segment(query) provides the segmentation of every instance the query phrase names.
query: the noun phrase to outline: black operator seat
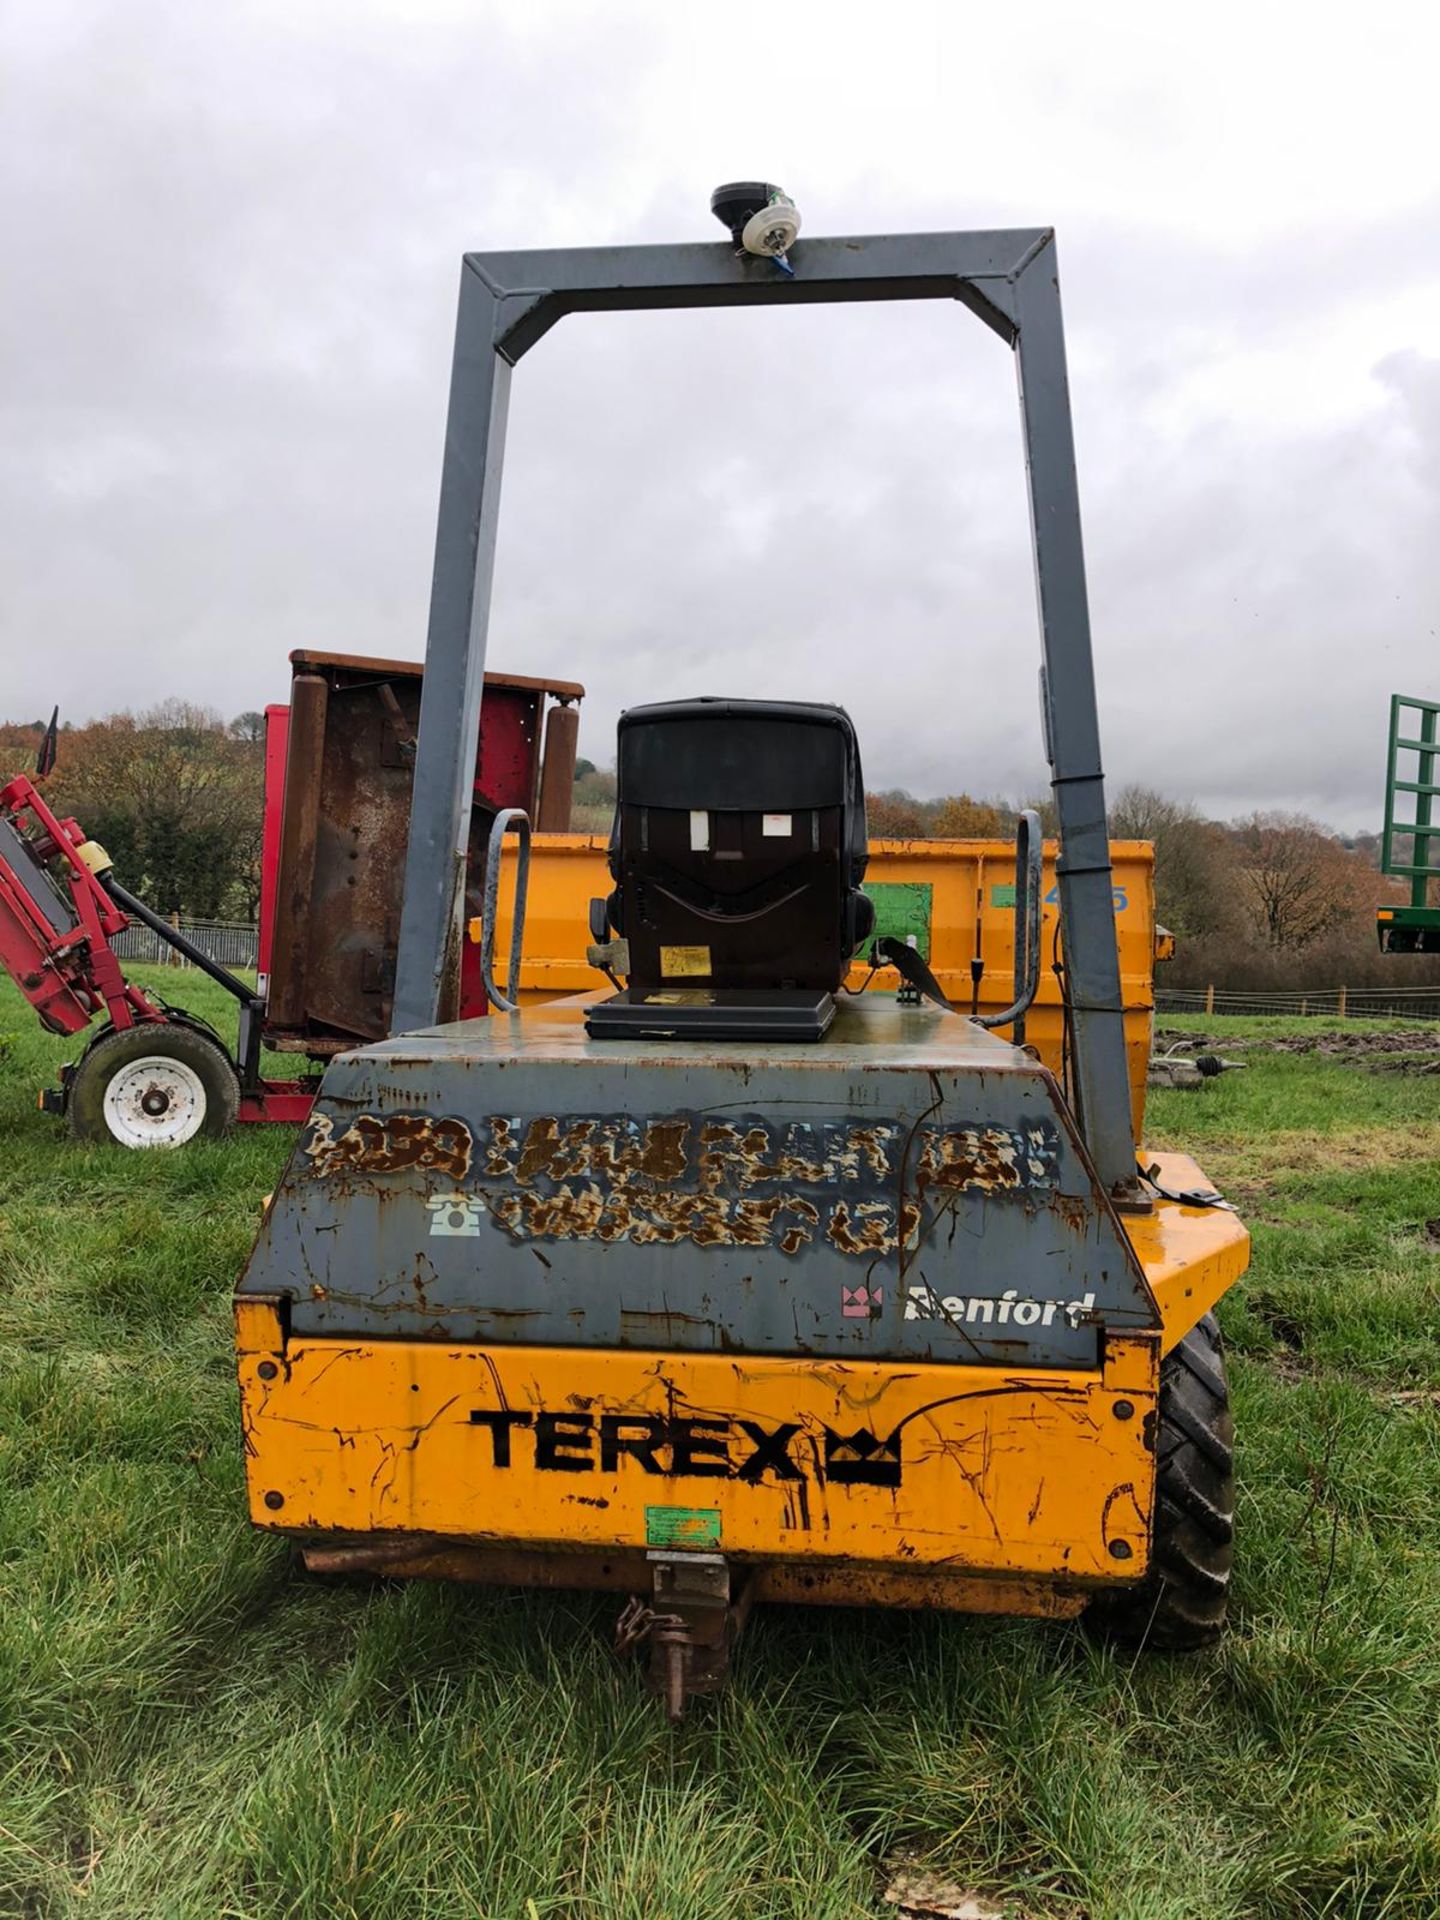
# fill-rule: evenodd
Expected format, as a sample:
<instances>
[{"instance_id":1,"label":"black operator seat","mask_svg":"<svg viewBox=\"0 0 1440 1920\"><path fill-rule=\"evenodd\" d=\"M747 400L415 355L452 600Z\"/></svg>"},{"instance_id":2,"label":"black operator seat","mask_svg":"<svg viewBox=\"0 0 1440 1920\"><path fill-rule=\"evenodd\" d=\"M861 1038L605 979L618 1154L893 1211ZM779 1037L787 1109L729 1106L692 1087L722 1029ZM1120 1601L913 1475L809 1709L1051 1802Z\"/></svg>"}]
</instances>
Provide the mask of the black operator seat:
<instances>
[{"instance_id":1,"label":"black operator seat","mask_svg":"<svg viewBox=\"0 0 1440 1920\"><path fill-rule=\"evenodd\" d=\"M833 1018L833 999L854 953L873 930L873 905L860 889L868 859L863 779L854 725L842 707L822 704L704 698L630 708L619 719L616 810L608 860L616 888L604 905L604 921L629 947L627 991L591 1009L590 1032L741 1038L815 1038Z\"/></svg>"}]
</instances>

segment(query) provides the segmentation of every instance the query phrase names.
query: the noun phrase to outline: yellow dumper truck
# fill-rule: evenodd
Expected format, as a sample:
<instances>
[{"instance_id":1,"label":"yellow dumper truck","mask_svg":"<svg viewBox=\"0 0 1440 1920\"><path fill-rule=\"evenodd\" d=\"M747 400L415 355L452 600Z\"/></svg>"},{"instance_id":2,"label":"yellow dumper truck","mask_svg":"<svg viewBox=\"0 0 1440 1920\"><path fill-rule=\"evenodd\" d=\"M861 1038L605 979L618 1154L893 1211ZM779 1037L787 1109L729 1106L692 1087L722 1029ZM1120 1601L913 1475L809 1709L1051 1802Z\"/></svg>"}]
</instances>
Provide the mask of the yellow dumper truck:
<instances>
[{"instance_id":1,"label":"yellow dumper truck","mask_svg":"<svg viewBox=\"0 0 1440 1920\"><path fill-rule=\"evenodd\" d=\"M1053 238L1041 230L797 240L763 183L734 183L716 195L727 242L465 257L390 1035L332 1060L237 1289L238 1362L250 1508L255 1524L288 1536L311 1568L615 1590L618 1644L644 1646L670 1713L720 1680L733 1639L756 1600L862 1604L1069 1616L1097 1606L1116 1629L1171 1647L1213 1639L1224 1621L1232 1531L1231 1426L1214 1305L1247 1260L1245 1230L1186 1157L1139 1149L1154 937L1146 855L1108 843ZM604 850L578 840L535 859L520 987L555 996L471 1022L446 1018L467 918L463 871L510 370L558 319L599 309L944 298L988 326L1019 363L1044 655L1040 709L1060 832L1044 853L1031 815L1012 849L868 849L857 729L826 699L693 698L631 708L619 723L615 829Z\"/></svg>"}]
</instances>

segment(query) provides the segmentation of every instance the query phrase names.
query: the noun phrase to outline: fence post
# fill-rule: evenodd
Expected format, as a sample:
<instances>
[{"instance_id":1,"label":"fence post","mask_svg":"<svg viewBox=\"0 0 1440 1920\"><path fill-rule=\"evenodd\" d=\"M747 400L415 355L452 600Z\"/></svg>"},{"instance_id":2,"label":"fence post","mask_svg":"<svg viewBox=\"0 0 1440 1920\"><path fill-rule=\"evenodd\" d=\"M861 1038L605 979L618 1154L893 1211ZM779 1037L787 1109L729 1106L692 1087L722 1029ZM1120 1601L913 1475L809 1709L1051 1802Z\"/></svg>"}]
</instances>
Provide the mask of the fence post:
<instances>
[{"instance_id":1,"label":"fence post","mask_svg":"<svg viewBox=\"0 0 1440 1920\"><path fill-rule=\"evenodd\" d=\"M183 964L183 959L178 950L172 948L167 957L169 964L178 968ZM180 931L181 914L177 908L170 917L171 926Z\"/></svg>"},{"instance_id":2,"label":"fence post","mask_svg":"<svg viewBox=\"0 0 1440 1920\"><path fill-rule=\"evenodd\" d=\"M1307 999L1302 997L1300 1004L1300 1016L1304 1017L1308 1015L1308 1003Z\"/></svg>"},{"instance_id":3,"label":"fence post","mask_svg":"<svg viewBox=\"0 0 1440 1920\"><path fill-rule=\"evenodd\" d=\"M1347 1014L1347 989L1344 985L1338 990L1337 1013L1338 1017L1344 1019Z\"/></svg>"},{"instance_id":4,"label":"fence post","mask_svg":"<svg viewBox=\"0 0 1440 1920\"><path fill-rule=\"evenodd\" d=\"M1206 993L1205 1011L1207 1016L1214 1016L1215 987L1211 983L1207 988Z\"/></svg>"}]
</instances>

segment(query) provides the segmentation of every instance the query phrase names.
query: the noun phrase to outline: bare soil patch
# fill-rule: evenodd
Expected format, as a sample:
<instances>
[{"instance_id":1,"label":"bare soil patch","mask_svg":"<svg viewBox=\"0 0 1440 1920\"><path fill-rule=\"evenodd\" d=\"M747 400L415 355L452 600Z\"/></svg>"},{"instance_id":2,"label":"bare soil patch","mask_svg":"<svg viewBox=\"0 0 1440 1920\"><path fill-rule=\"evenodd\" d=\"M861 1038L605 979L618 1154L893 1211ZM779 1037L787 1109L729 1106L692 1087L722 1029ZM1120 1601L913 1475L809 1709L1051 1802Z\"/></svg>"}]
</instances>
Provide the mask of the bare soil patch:
<instances>
[{"instance_id":1,"label":"bare soil patch","mask_svg":"<svg viewBox=\"0 0 1440 1920\"><path fill-rule=\"evenodd\" d=\"M1181 1055L1262 1053L1316 1055L1377 1071L1410 1074L1440 1074L1440 1032L1396 1031L1341 1033L1326 1029L1315 1033L1217 1037L1185 1030L1157 1027L1154 1038L1154 1051Z\"/></svg>"}]
</instances>

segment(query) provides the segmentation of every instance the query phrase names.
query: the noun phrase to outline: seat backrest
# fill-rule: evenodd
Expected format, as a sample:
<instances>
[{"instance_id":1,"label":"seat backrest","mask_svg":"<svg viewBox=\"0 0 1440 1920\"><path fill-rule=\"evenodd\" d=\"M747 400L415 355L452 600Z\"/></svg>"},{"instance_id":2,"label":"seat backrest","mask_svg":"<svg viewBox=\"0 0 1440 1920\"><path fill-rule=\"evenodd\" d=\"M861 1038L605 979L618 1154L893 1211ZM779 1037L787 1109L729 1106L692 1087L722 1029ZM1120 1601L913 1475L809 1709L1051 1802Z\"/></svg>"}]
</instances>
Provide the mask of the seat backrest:
<instances>
[{"instance_id":1,"label":"seat backrest","mask_svg":"<svg viewBox=\"0 0 1440 1920\"><path fill-rule=\"evenodd\" d=\"M643 706L621 714L617 755L617 804L609 858L616 889L608 904L609 922L629 943L631 986L647 988L687 983L736 988L799 987L835 991L874 918L869 901L859 891L867 855L863 780L854 728L844 709L829 705L708 698Z\"/></svg>"}]
</instances>

